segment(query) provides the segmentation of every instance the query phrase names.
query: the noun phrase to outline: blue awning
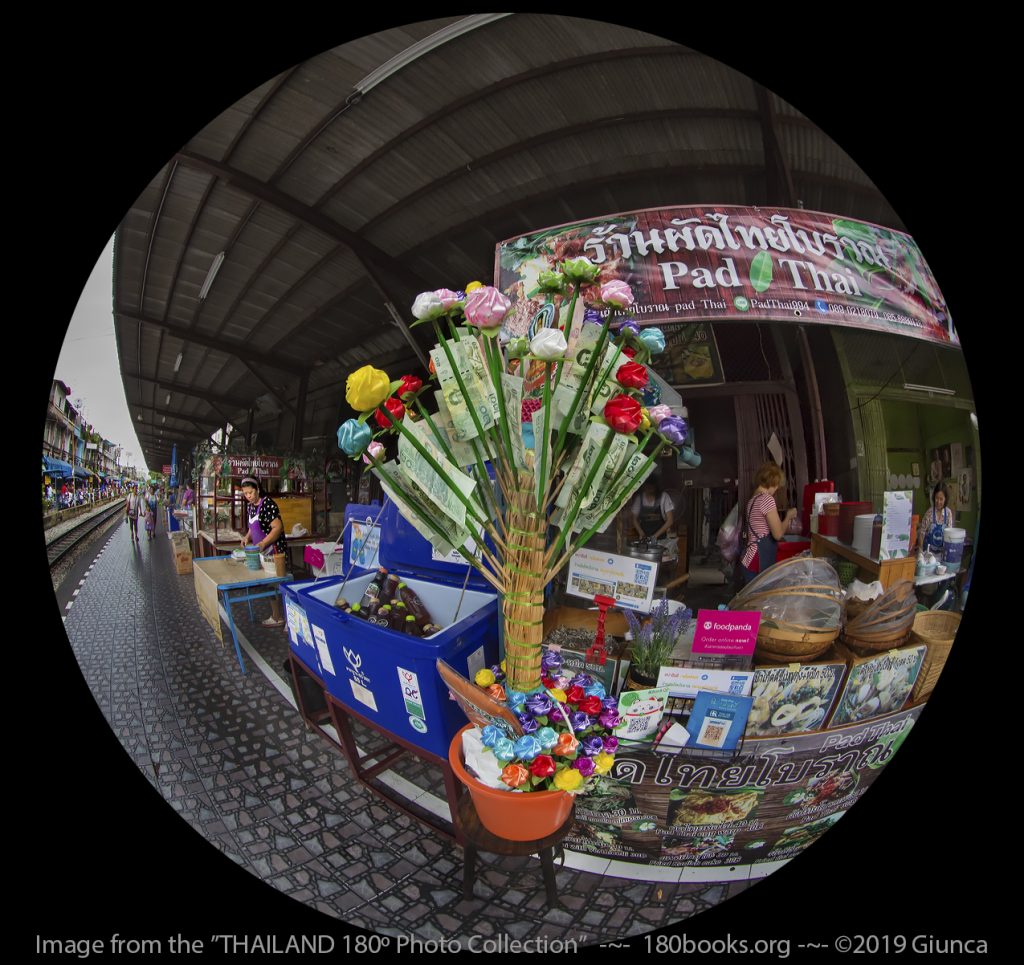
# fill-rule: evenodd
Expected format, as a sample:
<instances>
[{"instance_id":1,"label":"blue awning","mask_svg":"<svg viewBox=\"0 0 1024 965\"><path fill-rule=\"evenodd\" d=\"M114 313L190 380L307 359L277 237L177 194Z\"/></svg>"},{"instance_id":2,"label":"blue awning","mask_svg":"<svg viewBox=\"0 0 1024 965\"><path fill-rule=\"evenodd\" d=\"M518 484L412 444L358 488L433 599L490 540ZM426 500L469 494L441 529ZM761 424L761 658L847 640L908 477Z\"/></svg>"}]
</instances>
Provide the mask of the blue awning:
<instances>
[{"instance_id":1,"label":"blue awning","mask_svg":"<svg viewBox=\"0 0 1024 965\"><path fill-rule=\"evenodd\" d=\"M89 479L90 473L82 467L76 466L74 469L74 474L76 478L85 479Z\"/></svg>"},{"instance_id":2,"label":"blue awning","mask_svg":"<svg viewBox=\"0 0 1024 965\"><path fill-rule=\"evenodd\" d=\"M60 477L70 477L72 474L72 466L68 463L64 461L44 454L42 458L46 473Z\"/></svg>"}]
</instances>

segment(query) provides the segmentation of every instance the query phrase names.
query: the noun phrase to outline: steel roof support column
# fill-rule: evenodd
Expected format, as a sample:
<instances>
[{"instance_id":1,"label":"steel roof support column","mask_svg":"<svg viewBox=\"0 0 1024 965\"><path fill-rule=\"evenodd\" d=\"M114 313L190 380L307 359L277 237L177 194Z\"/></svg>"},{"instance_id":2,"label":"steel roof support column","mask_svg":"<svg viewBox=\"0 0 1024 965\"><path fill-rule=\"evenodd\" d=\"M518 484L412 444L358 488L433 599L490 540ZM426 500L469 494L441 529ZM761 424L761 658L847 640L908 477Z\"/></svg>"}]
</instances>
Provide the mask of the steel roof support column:
<instances>
[{"instance_id":1,"label":"steel roof support column","mask_svg":"<svg viewBox=\"0 0 1024 965\"><path fill-rule=\"evenodd\" d=\"M300 378L298 394L296 404L291 447L293 451L297 452L301 451L302 441L302 435L305 419L306 400L309 377L309 373L305 372Z\"/></svg>"},{"instance_id":2,"label":"steel roof support column","mask_svg":"<svg viewBox=\"0 0 1024 965\"><path fill-rule=\"evenodd\" d=\"M760 112L764 150L767 204L792 208L796 208L798 204L792 178L780 140L776 120L769 93L764 87L755 83L754 88Z\"/></svg>"}]
</instances>

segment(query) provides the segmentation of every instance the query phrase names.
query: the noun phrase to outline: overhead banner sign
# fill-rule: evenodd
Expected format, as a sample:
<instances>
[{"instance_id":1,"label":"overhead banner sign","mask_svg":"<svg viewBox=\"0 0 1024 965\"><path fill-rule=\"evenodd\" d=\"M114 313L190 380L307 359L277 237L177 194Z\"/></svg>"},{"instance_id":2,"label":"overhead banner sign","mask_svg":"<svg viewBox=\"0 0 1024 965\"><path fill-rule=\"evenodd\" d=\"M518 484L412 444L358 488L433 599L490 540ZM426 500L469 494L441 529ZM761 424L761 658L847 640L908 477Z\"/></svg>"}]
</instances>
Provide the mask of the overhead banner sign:
<instances>
[{"instance_id":1,"label":"overhead banner sign","mask_svg":"<svg viewBox=\"0 0 1024 965\"><path fill-rule=\"evenodd\" d=\"M229 455L227 459L230 475L235 476L251 476L255 478L280 477L283 460L281 456L259 456Z\"/></svg>"},{"instance_id":2,"label":"overhead banner sign","mask_svg":"<svg viewBox=\"0 0 1024 965\"><path fill-rule=\"evenodd\" d=\"M611 215L587 222L562 225L503 241L496 247L495 284L514 302L506 325L511 332L525 331L545 300L537 291L537 275L567 258L583 255L602 267L600 281L622 279L631 286L637 300L629 311L640 324L707 321L790 321L870 329L959 346L959 341L942 294L915 241L907 234L865 222L806 210L725 206L694 206L651 209Z\"/></svg>"}]
</instances>

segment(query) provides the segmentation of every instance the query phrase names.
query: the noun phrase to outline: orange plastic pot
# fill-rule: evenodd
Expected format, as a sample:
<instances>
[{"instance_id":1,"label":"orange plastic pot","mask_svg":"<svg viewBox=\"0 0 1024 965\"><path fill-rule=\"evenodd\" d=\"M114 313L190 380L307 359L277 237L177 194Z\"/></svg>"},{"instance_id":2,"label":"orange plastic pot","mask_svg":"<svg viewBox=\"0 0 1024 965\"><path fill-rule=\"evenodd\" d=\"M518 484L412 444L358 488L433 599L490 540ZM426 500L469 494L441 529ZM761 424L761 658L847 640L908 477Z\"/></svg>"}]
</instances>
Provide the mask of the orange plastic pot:
<instances>
[{"instance_id":1,"label":"orange plastic pot","mask_svg":"<svg viewBox=\"0 0 1024 965\"><path fill-rule=\"evenodd\" d=\"M449 748L449 762L456 777L469 791L475 808L483 826L497 836L514 841L532 841L544 838L558 830L568 818L573 806L573 796L560 790L519 793L494 789L483 784L467 773L462 760L462 734L475 725L464 726L455 736Z\"/></svg>"}]
</instances>

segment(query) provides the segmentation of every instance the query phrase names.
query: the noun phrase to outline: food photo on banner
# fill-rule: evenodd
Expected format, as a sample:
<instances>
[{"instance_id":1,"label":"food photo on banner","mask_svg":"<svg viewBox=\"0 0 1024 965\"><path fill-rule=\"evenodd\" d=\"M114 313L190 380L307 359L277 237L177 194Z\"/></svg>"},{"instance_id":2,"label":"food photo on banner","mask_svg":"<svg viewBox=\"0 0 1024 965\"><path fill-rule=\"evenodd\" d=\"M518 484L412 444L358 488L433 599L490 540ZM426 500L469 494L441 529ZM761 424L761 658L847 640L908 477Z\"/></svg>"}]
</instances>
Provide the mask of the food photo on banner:
<instances>
[{"instance_id":1,"label":"food photo on banner","mask_svg":"<svg viewBox=\"0 0 1024 965\"><path fill-rule=\"evenodd\" d=\"M171 694L186 746L216 695L218 712L249 722L284 700L296 738L283 750L276 717L251 738L267 755L244 780L253 799L295 776L294 802L242 826L219 778L235 771L230 746L210 747L195 764L199 838L160 798L174 762L159 751L127 779L121 820L87 799L80 807L97 840L71 835L51 802L42 809L55 830L44 851L86 865L116 858L141 885L123 897L140 930L164 935L180 887L195 887L175 931L259 933L290 927L308 935L368 930L394 943L401 934L426 942L478 934L598 938L650 953L651 930L825 939L853 927L837 910L885 874L927 896L919 913L873 901L872 926L965 936L986 926L980 894L960 904L980 925L947 926L953 903L938 869L974 880L981 868L968 847L950 846L941 811L980 624L959 625L973 577L982 486L980 447L968 421L974 397L918 399L924 375L898 374L884 346L918 343L957 373L978 346L948 277L930 231L910 232L731 191L720 205L682 188L672 199L629 194L500 219L477 239L476 271L416 264L423 285L393 307L424 356L360 353L331 359L330 430L330 476L349 481L361 511L335 526L343 570L291 577L280 589L286 624L241 674L224 631L216 587L197 599L191 578L180 585L231 676L204 695ZM126 718L107 756L107 723L78 679L82 629L70 617L58 688L96 742L95 779L118 787ZM632 504L652 478L675 507L678 562L623 536ZM965 546L927 563L913 541L937 483L946 482ZM471 812L474 832L520 850L552 838L557 905L547 892L543 861L470 851L436 830L464 831ZM735 506L737 553L767 537L778 546L741 589L718 555L716 535ZM214 454L204 470L211 480L287 476L282 455ZM354 869L392 851L414 852L441 841L428 863L366 885ZM388 741L405 752L362 784L343 731L348 720L359 746ZM698 612L751 626L749 648L702 644ZM748 513L756 468L771 459L784 475L761 519ZM84 934L90 919L126 931L130 925L86 891L67 919ZM146 831L175 850L127 855L121 841ZM375 781L409 794L412 817L365 790ZM817 507L807 488L828 482L837 501ZM737 376L736 349L768 376ZM797 520L779 539L770 528L793 507ZM67 780L88 780L86 761L69 761ZM266 688L256 663L274 667L280 680ZM463 898L463 875L476 875L474 897ZM374 850L381 826L393 845ZM338 822L306 833L329 812ZM709 568L730 574L703 584Z\"/></svg>"}]
</instances>

